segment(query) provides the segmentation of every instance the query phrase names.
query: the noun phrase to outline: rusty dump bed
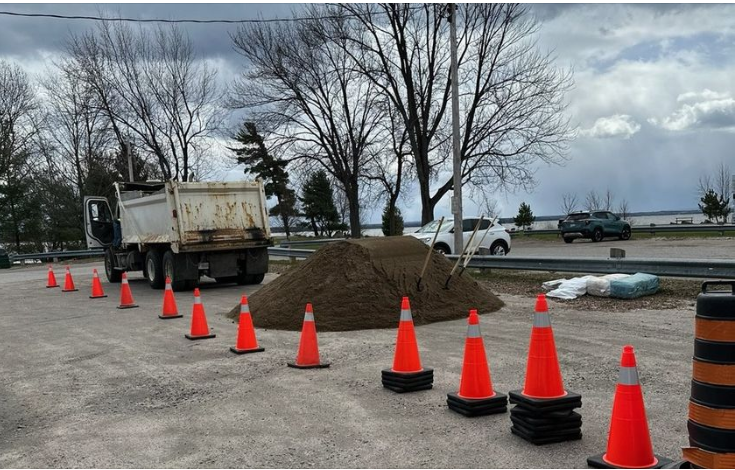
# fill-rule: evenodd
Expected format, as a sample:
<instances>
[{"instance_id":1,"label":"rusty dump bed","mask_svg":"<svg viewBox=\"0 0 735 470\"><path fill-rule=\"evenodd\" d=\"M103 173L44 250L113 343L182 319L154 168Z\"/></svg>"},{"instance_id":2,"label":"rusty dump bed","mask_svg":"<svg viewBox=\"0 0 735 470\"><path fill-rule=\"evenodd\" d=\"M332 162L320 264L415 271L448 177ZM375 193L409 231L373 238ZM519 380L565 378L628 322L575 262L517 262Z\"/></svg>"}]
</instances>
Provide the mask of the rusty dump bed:
<instances>
[{"instance_id":1,"label":"rusty dump bed","mask_svg":"<svg viewBox=\"0 0 735 470\"><path fill-rule=\"evenodd\" d=\"M171 182L143 187L133 187L121 185L117 186L123 242L127 244L170 244L174 252L226 250L268 245L270 238L270 231L263 186L261 182Z\"/></svg>"}]
</instances>

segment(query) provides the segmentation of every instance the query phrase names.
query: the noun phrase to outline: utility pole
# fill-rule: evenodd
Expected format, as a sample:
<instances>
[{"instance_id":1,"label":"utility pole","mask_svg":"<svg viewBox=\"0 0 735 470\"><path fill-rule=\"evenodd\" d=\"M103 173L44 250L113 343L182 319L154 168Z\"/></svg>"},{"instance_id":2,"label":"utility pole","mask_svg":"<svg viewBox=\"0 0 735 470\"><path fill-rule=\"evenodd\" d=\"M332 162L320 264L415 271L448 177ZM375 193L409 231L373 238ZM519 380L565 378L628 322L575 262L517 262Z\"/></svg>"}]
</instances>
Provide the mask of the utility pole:
<instances>
[{"instance_id":1,"label":"utility pole","mask_svg":"<svg viewBox=\"0 0 735 470\"><path fill-rule=\"evenodd\" d=\"M451 67L452 106L453 148L453 186L452 209L454 220L454 248L453 253L461 255L464 244L462 226L462 184L460 146L459 105L458 76L457 42L456 35L456 5L452 3L448 5L449 11L450 33Z\"/></svg>"},{"instance_id":2,"label":"utility pole","mask_svg":"<svg viewBox=\"0 0 735 470\"><path fill-rule=\"evenodd\" d=\"M123 150L127 158L128 167L129 173L129 182L134 182L134 177L133 162L131 145L126 138L123 142Z\"/></svg>"}]
</instances>

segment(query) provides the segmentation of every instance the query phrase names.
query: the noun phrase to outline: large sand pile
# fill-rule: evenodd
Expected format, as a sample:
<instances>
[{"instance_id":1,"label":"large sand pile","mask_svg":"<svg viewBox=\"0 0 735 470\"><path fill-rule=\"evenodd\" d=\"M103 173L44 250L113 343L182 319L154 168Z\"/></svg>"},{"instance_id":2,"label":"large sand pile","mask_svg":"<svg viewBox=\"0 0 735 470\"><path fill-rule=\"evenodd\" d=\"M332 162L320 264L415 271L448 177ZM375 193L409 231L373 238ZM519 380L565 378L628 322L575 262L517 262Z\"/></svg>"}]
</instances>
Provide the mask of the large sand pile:
<instances>
[{"instance_id":1,"label":"large sand pile","mask_svg":"<svg viewBox=\"0 0 735 470\"><path fill-rule=\"evenodd\" d=\"M345 242L336 242L323 247L297 267L293 268L259 290L249 298L254 323L256 327L299 331L302 325L305 303L312 302L318 331L338 331L380 328L395 328L398 324L402 296L409 295L414 321L418 325L467 317L469 308L477 308L481 314L498 310L503 304L497 297L480 286L466 273L460 277L454 276L447 291L443 288L453 265L438 253L432 255L422 282L422 292L417 291L417 281L429 247L413 237L382 237ZM230 318L237 318L239 305L229 313Z\"/></svg>"}]
</instances>

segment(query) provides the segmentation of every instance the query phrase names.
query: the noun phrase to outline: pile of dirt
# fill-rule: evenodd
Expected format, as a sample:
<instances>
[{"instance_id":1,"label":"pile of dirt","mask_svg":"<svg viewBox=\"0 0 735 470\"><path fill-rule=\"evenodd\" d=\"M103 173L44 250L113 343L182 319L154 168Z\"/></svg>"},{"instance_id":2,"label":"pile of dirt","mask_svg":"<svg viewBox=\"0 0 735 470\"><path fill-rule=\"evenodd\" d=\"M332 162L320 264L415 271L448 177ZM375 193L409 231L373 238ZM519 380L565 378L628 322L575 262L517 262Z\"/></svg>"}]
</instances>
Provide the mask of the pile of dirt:
<instances>
[{"instance_id":1,"label":"pile of dirt","mask_svg":"<svg viewBox=\"0 0 735 470\"><path fill-rule=\"evenodd\" d=\"M291 269L260 289L249 298L254 323L256 327L287 330L299 330L302 325L305 304L312 302L318 331L339 331L397 327L400 313L401 296L406 296L410 299L414 321L418 325L467 317L469 308L477 308L481 314L498 310L503 304L497 297L479 285L465 272L461 277L453 276L448 290L443 289L453 265L440 254L432 254L422 282L422 291L418 291L416 284L429 248L414 237L383 237L335 243L324 246L297 267ZM236 318L240 309L238 305L227 315L231 318Z\"/></svg>"}]
</instances>

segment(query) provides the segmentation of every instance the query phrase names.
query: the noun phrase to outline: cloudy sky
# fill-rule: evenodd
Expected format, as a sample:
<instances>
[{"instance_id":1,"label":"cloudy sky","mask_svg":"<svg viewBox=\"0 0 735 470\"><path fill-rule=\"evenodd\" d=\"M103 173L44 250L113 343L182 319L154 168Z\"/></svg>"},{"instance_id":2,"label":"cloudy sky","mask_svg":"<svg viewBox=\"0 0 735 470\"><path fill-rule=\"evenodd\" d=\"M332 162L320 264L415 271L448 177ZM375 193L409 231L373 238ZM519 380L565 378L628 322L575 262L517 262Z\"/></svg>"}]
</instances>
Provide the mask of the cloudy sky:
<instances>
[{"instance_id":1,"label":"cloudy sky","mask_svg":"<svg viewBox=\"0 0 735 470\"><path fill-rule=\"evenodd\" d=\"M503 209L503 216L513 216L521 200L529 203L537 215L559 214L562 193L611 189L618 199L625 198L633 211L695 209L697 177L723 161L735 169L735 26L735 5L547 5L533 5L531 9L541 23L538 40L541 47L556 52L558 66L574 68L575 89L568 95L570 117L579 130L565 165L557 167L540 166L537 170L538 185L531 193L495 194ZM288 16L296 4L152 5L57 5L3 4L0 10L37 13L94 14L101 10L138 18L267 18ZM80 32L92 26L91 22L0 17L0 58L15 61L32 73L42 73L46 62L60 53L64 38L71 32ZM209 25L184 25L202 54L217 65L224 81L240 72L243 62L232 50L228 34L237 26ZM417 219L420 211L417 195L403 202L404 216L409 220ZM449 214L448 201L438 206L437 215ZM466 213L477 210L472 201L466 201ZM376 222L380 215L376 213L369 217Z\"/></svg>"}]
</instances>

